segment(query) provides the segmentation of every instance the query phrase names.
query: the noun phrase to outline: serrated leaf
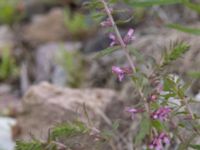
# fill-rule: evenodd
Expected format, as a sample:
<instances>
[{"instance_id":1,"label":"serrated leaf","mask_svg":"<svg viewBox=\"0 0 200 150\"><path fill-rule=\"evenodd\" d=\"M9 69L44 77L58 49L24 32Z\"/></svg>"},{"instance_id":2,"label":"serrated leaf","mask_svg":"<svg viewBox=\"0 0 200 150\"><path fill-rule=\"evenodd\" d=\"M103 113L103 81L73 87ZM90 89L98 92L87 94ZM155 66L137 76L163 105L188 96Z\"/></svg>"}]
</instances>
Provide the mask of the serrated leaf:
<instances>
[{"instance_id":1,"label":"serrated leaf","mask_svg":"<svg viewBox=\"0 0 200 150\"><path fill-rule=\"evenodd\" d=\"M51 135L51 139L54 139L62 137L68 137L75 136L79 134L83 134L88 131L85 125L81 122L75 122L73 123L67 123L61 124L52 129Z\"/></svg>"},{"instance_id":2,"label":"serrated leaf","mask_svg":"<svg viewBox=\"0 0 200 150\"><path fill-rule=\"evenodd\" d=\"M103 50L102 50L96 54L95 58L97 58L113 53L115 51L116 51L120 49L120 46L116 46L112 47L109 47Z\"/></svg>"},{"instance_id":3,"label":"serrated leaf","mask_svg":"<svg viewBox=\"0 0 200 150\"><path fill-rule=\"evenodd\" d=\"M147 116L143 116L143 117L140 123L140 128L138 133L135 139L135 144L140 144L145 138L149 133L150 129L150 121L148 117Z\"/></svg>"},{"instance_id":4,"label":"serrated leaf","mask_svg":"<svg viewBox=\"0 0 200 150\"><path fill-rule=\"evenodd\" d=\"M167 65L173 61L174 61L180 57L188 51L190 47L187 43L183 42L175 42L177 43L173 43L170 47L170 52L166 54L165 53L164 60L161 66L163 66Z\"/></svg>"},{"instance_id":5,"label":"serrated leaf","mask_svg":"<svg viewBox=\"0 0 200 150\"><path fill-rule=\"evenodd\" d=\"M179 31L186 32L184 33L189 33L195 35L200 35L200 29L199 28L195 28L187 27L177 24L168 24L167 27L178 30Z\"/></svg>"}]
</instances>

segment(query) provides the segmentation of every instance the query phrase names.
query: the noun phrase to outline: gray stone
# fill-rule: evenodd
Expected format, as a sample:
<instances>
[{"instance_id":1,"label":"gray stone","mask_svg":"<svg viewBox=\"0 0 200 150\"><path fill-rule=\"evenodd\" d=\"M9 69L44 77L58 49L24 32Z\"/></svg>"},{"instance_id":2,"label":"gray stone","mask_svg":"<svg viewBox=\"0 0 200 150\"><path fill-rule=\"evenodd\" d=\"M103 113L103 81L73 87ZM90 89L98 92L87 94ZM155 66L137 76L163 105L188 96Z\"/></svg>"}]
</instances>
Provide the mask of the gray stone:
<instances>
[{"instance_id":1,"label":"gray stone","mask_svg":"<svg viewBox=\"0 0 200 150\"><path fill-rule=\"evenodd\" d=\"M36 82L45 81L50 81L57 85L59 85L64 86L67 82L67 70L65 70L63 66L59 65L58 60L57 62L58 56L58 55L62 53L64 51L62 50L69 52L76 52L80 49L81 45L81 44L77 42L77 43L70 42L64 43L60 43L50 42L52 43L48 43L39 47L36 52Z\"/></svg>"}]
</instances>

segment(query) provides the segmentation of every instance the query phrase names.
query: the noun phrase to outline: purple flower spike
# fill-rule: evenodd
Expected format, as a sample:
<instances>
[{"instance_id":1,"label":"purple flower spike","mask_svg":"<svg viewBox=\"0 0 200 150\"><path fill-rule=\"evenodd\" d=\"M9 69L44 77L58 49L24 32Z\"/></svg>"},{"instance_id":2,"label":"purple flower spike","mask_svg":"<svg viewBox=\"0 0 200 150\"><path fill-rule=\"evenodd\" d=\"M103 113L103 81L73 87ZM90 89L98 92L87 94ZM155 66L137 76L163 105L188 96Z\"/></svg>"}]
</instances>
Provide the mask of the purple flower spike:
<instances>
[{"instance_id":1,"label":"purple flower spike","mask_svg":"<svg viewBox=\"0 0 200 150\"><path fill-rule=\"evenodd\" d=\"M135 39L134 34L134 29L130 28L132 29L129 29L129 30L126 35L125 35L123 40L126 45L129 44Z\"/></svg>"},{"instance_id":2,"label":"purple flower spike","mask_svg":"<svg viewBox=\"0 0 200 150\"><path fill-rule=\"evenodd\" d=\"M168 136L168 135L163 132L161 133L153 139L149 146L150 149L160 150L164 150L164 146L162 145L166 145L170 144L170 140Z\"/></svg>"},{"instance_id":3,"label":"purple flower spike","mask_svg":"<svg viewBox=\"0 0 200 150\"><path fill-rule=\"evenodd\" d=\"M111 27L112 25L112 23L108 17L107 20L104 21L99 24L103 27Z\"/></svg>"},{"instance_id":4,"label":"purple flower spike","mask_svg":"<svg viewBox=\"0 0 200 150\"><path fill-rule=\"evenodd\" d=\"M152 118L155 119L159 119L161 121L165 121L168 116L168 115L171 111L171 109L167 107L162 107L152 113Z\"/></svg>"},{"instance_id":5,"label":"purple flower spike","mask_svg":"<svg viewBox=\"0 0 200 150\"><path fill-rule=\"evenodd\" d=\"M118 76L118 79L120 82L124 79L125 75L132 73L131 69L127 67L121 68L122 67L112 66L112 72Z\"/></svg>"}]
</instances>

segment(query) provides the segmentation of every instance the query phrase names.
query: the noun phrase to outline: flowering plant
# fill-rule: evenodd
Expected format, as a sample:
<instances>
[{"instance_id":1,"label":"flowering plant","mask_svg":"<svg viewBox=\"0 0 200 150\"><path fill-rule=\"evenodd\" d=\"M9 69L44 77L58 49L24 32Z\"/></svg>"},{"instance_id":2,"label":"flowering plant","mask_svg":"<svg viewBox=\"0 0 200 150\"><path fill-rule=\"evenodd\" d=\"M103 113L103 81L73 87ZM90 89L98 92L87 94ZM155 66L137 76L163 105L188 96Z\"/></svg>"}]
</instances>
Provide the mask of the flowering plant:
<instances>
[{"instance_id":1,"label":"flowering plant","mask_svg":"<svg viewBox=\"0 0 200 150\"><path fill-rule=\"evenodd\" d=\"M200 148L200 145L196 145L192 144L194 138L199 136L199 130L198 119L197 115L192 112L190 104L193 100L186 95L186 85L182 84L180 78L175 80L175 76L169 74L165 72L166 66L170 65L172 61L174 61L182 55L188 51L190 46L184 42L178 42L174 43L170 50L170 52L166 53L160 63L155 65L159 67L150 67L156 69L150 70L147 74L138 67L137 68L136 62L131 59L135 56L131 56L130 51L131 49L130 44L135 40L134 31L131 27L123 38L118 29L117 24L113 17L114 10L108 1L104 0L99 0L99 5L100 11L106 14L105 20L99 24L104 28L111 28L113 32L109 33L109 37L111 41L110 46L111 50L114 46L116 48L114 51L119 49L123 50L125 56L126 56L129 67L112 66L111 70L113 74L115 74L120 82L123 82L126 76L130 78L138 92L140 96L141 102L140 108L129 107L125 108L125 112L130 113L134 123L136 114L144 115L141 121L137 139L139 139L139 143L146 146L146 149L162 150L166 148L173 148L172 144L176 143L178 145L178 149L188 149L188 147L196 148ZM180 133L182 129L187 130L189 125L190 127L190 133L188 133L188 138L182 137L185 135ZM132 150L138 146L138 142L131 144L128 149ZM103 54L113 52L113 49L110 51L108 47ZM178 142L173 142L174 138ZM147 81L144 85L143 81ZM134 137L132 137L131 140L132 142ZM136 56L134 60L137 60Z\"/></svg>"},{"instance_id":2,"label":"flowering plant","mask_svg":"<svg viewBox=\"0 0 200 150\"><path fill-rule=\"evenodd\" d=\"M16 145L17 150L31 149L38 150L42 150L46 149L57 150L77 149L77 145L81 147L80 150L85 149L81 146L84 144L77 143L77 139L84 139L84 135L89 135L86 141L92 141L92 144L85 144L91 148L85 148L88 150L97 149L95 144L99 145L98 141L108 141L109 145L109 148L102 147L99 149L106 149L118 150L151 149L155 150L174 149L183 150L191 148L194 149L200 149L199 141L197 141L200 136L199 116L192 111L191 103L197 103L193 99L189 97L187 93L188 87L179 77L172 75L166 71L166 67L189 50L190 46L184 42L177 42L173 43L168 51L157 64L152 64L151 69L146 68L146 72L141 69L137 63L137 57L131 55L130 51L132 50L131 43L134 42L135 36L135 30L131 27L123 37L118 29L117 22L113 17L116 10L112 7L112 2L116 2L116 0L92 0L88 3L100 13L95 16L103 16L104 18L99 24L104 28L109 29L109 34L110 44L108 48L98 53L98 56L103 56L117 50L121 50L123 51L129 65L128 67L117 65L112 66L109 71L123 84L123 80L130 79L136 89L140 100L138 106L128 106L124 108L126 113L129 114L132 121L128 132L137 132L134 136L130 133L126 139L123 135L115 130L120 126L116 123L112 124L112 131L104 132L94 127L88 128L81 122L70 123L53 128L49 133L48 141L42 142L37 140L32 142L24 142L18 141ZM198 6L193 5L189 0L142 0L123 0L129 3L139 5L145 5L149 6L153 3L160 4L160 3L169 4L179 3L183 2L185 5L198 11L200 10ZM185 28L178 26L171 25L171 27L186 32L191 32L195 34L200 34L199 29L195 29ZM124 143L125 147L117 146L118 142ZM138 128L134 126L134 122L139 122ZM111 134L114 140L114 142L110 140ZM142 55L140 51L138 51L138 55ZM114 136L112 132L118 133ZM107 119L105 115L103 117Z\"/></svg>"}]
</instances>

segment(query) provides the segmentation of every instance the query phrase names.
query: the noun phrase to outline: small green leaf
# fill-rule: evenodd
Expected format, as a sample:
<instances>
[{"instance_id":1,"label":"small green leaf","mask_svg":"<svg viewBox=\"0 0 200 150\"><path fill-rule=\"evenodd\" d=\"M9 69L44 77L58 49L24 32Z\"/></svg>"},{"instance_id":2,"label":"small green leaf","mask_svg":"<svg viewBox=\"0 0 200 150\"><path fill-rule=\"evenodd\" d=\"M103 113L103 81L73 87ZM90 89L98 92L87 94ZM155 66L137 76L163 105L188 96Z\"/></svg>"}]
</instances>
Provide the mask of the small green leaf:
<instances>
[{"instance_id":1,"label":"small green leaf","mask_svg":"<svg viewBox=\"0 0 200 150\"><path fill-rule=\"evenodd\" d=\"M178 31L182 31L183 32L192 34L196 35L200 35L200 29L199 28L195 28L187 27L177 24L168 24L167 27L178 30Z\"/></svg>"},{"instance_id":2,"label":"small green leaf","mask_svg":"<svg viewBox=\"0 0 200 150\"><path fill-rule=\"evenodd\" d=\"M166 128L165 127L159 120L152 120L151 122L153 127L155 127L158 131L162 132L160 131L164 131L162 130Z\"/></svg>"},{"instance_id":3,"label":"small green leaf","mask_svg":"<svg viewBox=\"0 0 200 150\"><path fill-rule=\"evenodd\" d=\"M115 51L116 51L120 49L120 46L116 46L112 47L109 47L103 50L102 50L96 54L95 58L97 58L113 53Z\"/></svg>"},{"instance_id":4,"label":"small green leaf","mask_svg":"<svg viewBox=\"0 0 200 150\"><path fill-rule=\"evenodd\" d=\"M150 122L149 118L145 115L144 115L140 123L140 128L135 140L135 141L136 144L140 144L145 138L149 133L150 129Z\"/></svg>"}]
</instances>

